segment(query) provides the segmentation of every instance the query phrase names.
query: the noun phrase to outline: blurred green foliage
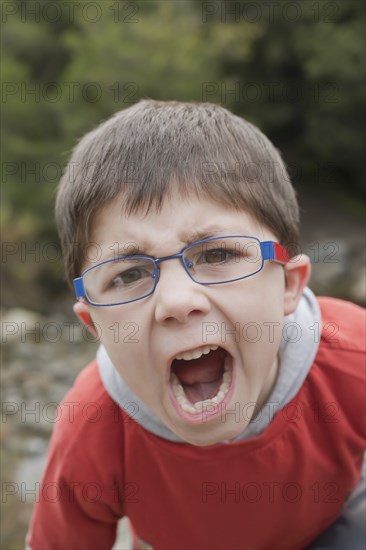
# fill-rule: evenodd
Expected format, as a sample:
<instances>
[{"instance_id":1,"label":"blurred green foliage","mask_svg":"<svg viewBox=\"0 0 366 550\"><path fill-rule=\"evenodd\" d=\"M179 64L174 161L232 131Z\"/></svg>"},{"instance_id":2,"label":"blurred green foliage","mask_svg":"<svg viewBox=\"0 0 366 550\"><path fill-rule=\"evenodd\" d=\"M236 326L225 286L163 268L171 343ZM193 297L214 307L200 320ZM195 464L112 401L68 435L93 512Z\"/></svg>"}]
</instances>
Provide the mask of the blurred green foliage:
<instances>
[{"instance_id":1,"label":"blurred green foliage","mask_svg":"<svg viewBox=\"0 0 366 550\"><path fill-rule=\"evenodd\" d=\"M362 194L364 130L364 34L365 4L357 0L278 2L263 0L235 2L156 1L100 1L52 2L45 0L7 0L2 2L2 112L2 222L3 240L7 243L16 242L26 250L38 245L41 251L50 242L57 242L52 208L57 181L74 145L82 135L111 114L143 98L190 100L217 102L254 122L268 135L282 152L294 175L296 186L309 185L334 192L344 189L350 197ZM63 290L61 259L50 261L41 252L39 261L19 265L19 255L11 253L6 259L4 276L11 289L4 300L7 306L17 297L15 289L26 280L33 290L22 299L26 306Z\"/></svg>"}]
</instances>

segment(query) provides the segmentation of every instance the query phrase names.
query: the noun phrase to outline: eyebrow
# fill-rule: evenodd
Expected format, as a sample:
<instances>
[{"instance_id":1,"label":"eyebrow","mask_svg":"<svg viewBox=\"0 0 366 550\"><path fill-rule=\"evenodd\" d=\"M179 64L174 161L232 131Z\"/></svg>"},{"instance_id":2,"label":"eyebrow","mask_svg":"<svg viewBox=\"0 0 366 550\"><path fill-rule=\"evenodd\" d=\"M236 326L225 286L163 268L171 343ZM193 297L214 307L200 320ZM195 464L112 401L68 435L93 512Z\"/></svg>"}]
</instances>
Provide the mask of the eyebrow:
<instances>
[{"instance_id":1,"label":"eyebrow","mask_svg":"<svg viewBox=\"0 0 366 550\"><path fill-rule=\"evenodd\" d=\"M223 228L222 226L214 225L208 225L208 226L194 230L188 233L187 234L184 240L188 245L198 241L206 239L217 236L225 235L229 230L229 232L235 228L229 227Z\"/></svg>"},{"instance_id":2,"label":"eyebrow","mask_svg":"<svg viewBox=\"0 0 366 550\"><path fill-rule=\"evenodd\" d=\"M235 228L231 227L222 228L224 227L217 225L208 225L208 226L187 232L184 236L182 240L185 243L180 250L186 246L196 242L218 236L223 236L230 233ZM148 251L152 247L146 243L141 247L136 243L128 242L126 243L115 243L108 248L113 249L113 251L104 258L104 261L111 260L123 256L130 256L143 255L154 256ZM235 230L236 234L237 230Z\"/></svg>"}]
</instances>

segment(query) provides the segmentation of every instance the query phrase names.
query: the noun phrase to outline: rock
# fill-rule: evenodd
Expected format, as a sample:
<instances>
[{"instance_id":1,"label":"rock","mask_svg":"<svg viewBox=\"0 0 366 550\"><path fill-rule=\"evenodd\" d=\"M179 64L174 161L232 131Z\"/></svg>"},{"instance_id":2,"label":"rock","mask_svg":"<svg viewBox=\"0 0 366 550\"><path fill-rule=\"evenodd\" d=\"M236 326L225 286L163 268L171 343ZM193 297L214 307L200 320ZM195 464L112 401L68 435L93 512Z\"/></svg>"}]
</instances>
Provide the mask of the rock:
<instances>
[{"instance_id":1,"label":"rock","mask_svg":"<svg viewBox=\"0 0 366 550\"><path fill-rule=\"evenodd\" d=\"M39 340L40 336L41 328L44 322L44 318L37 313L27 310L19 308L12 308L3 313L2 318L2 336L1 340L3 344L18 342L35 341Z\"/></svg>"},{"instance_id":2,"label":"rock","mask_svg":"<svg viewBox=\"0 0 366 550\"><path fill-rule=\"evenodd\" d=\"M37 484L40 480L45 466L46 458L46 453L44 450L43 453L36 456L32 456L19 461L15 474L15 480L19 487L29 490L29 497L33 496L33 500L32 505L35 500L35 495L32 490L37 490ZM24 496L27 496L24 489Z\"/></svg>"}]
</instances>

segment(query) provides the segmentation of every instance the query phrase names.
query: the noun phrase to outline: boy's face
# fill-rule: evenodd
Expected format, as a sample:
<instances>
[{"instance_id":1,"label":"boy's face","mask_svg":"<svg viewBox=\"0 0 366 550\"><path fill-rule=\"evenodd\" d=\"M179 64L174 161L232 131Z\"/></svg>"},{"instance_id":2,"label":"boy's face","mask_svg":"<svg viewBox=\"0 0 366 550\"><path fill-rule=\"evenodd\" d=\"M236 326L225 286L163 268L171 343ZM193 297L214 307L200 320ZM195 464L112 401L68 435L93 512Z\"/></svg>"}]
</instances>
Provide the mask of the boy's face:
<instances>
[{"instance_id":1,"label":"boy's face","mask_svg":"<svg viewBox=\"0 0 366 550\"><path fill-rule=\"evenodd\" d=\"M89 315L98 328L101 339L114 365L127 384L153 412L157 414L165 425L187 442L197 445L209 445L234 438L246 428L252 416L265 401L274 385L278 370L277 358L281 337L284 315L293 311L308 277L309 268L302 267L304 260L286 267L288 283L286 287L284 269L280 264L266 262L260 272L246 279L220 285L200 285L191 280L178 259L161 262L159 281L153 294L139 301L111 307L95 307L79 302L74 308L84 323ZM158 213L153 209L146 215L127 215L123 211L123 198L114 201L99 212L95 219L90 240L98 244L102 252L101 261L111 255L111 250L129 253L133 244L140 254L148 254L157 258L177 253L189 243L193 232L205 233L209 237L228 235L253 235L261 240L276 240L276 236L247 213L192 196L186 200L176 196L164 202L162 210ZM207 346L219 348L194 360L175 360L176 356L186 352L201 350ZM194 413L184 410L182 403L192 403L202 398L201 412ZM183 400L175 396L180 392L174 372L184 392ZM86 263L84 269L94 264ZM215 399L207 403L206 398Z\"/></svg>"}]
</instances>

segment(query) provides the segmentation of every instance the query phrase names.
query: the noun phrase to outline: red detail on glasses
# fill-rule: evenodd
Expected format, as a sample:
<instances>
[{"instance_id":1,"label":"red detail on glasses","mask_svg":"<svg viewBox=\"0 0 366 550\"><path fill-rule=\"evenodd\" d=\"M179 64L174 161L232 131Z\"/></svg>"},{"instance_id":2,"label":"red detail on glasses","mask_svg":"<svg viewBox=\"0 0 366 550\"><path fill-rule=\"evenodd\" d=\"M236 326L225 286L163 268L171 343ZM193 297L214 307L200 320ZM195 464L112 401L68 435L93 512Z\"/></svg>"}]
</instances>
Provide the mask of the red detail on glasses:
<instances>
[{"instance_id":1,"label":"red detail on glasses","mask_svg":"<svg viewBox=\"0 0 366 550\"><path fill-rule=\"evenodd\" d=\"M283 263L287 263L291 260L290 259L289 255L286 249L281 245L277 243L274 243L274 247L275 259Z\"/></svg>"}]
</instances>

